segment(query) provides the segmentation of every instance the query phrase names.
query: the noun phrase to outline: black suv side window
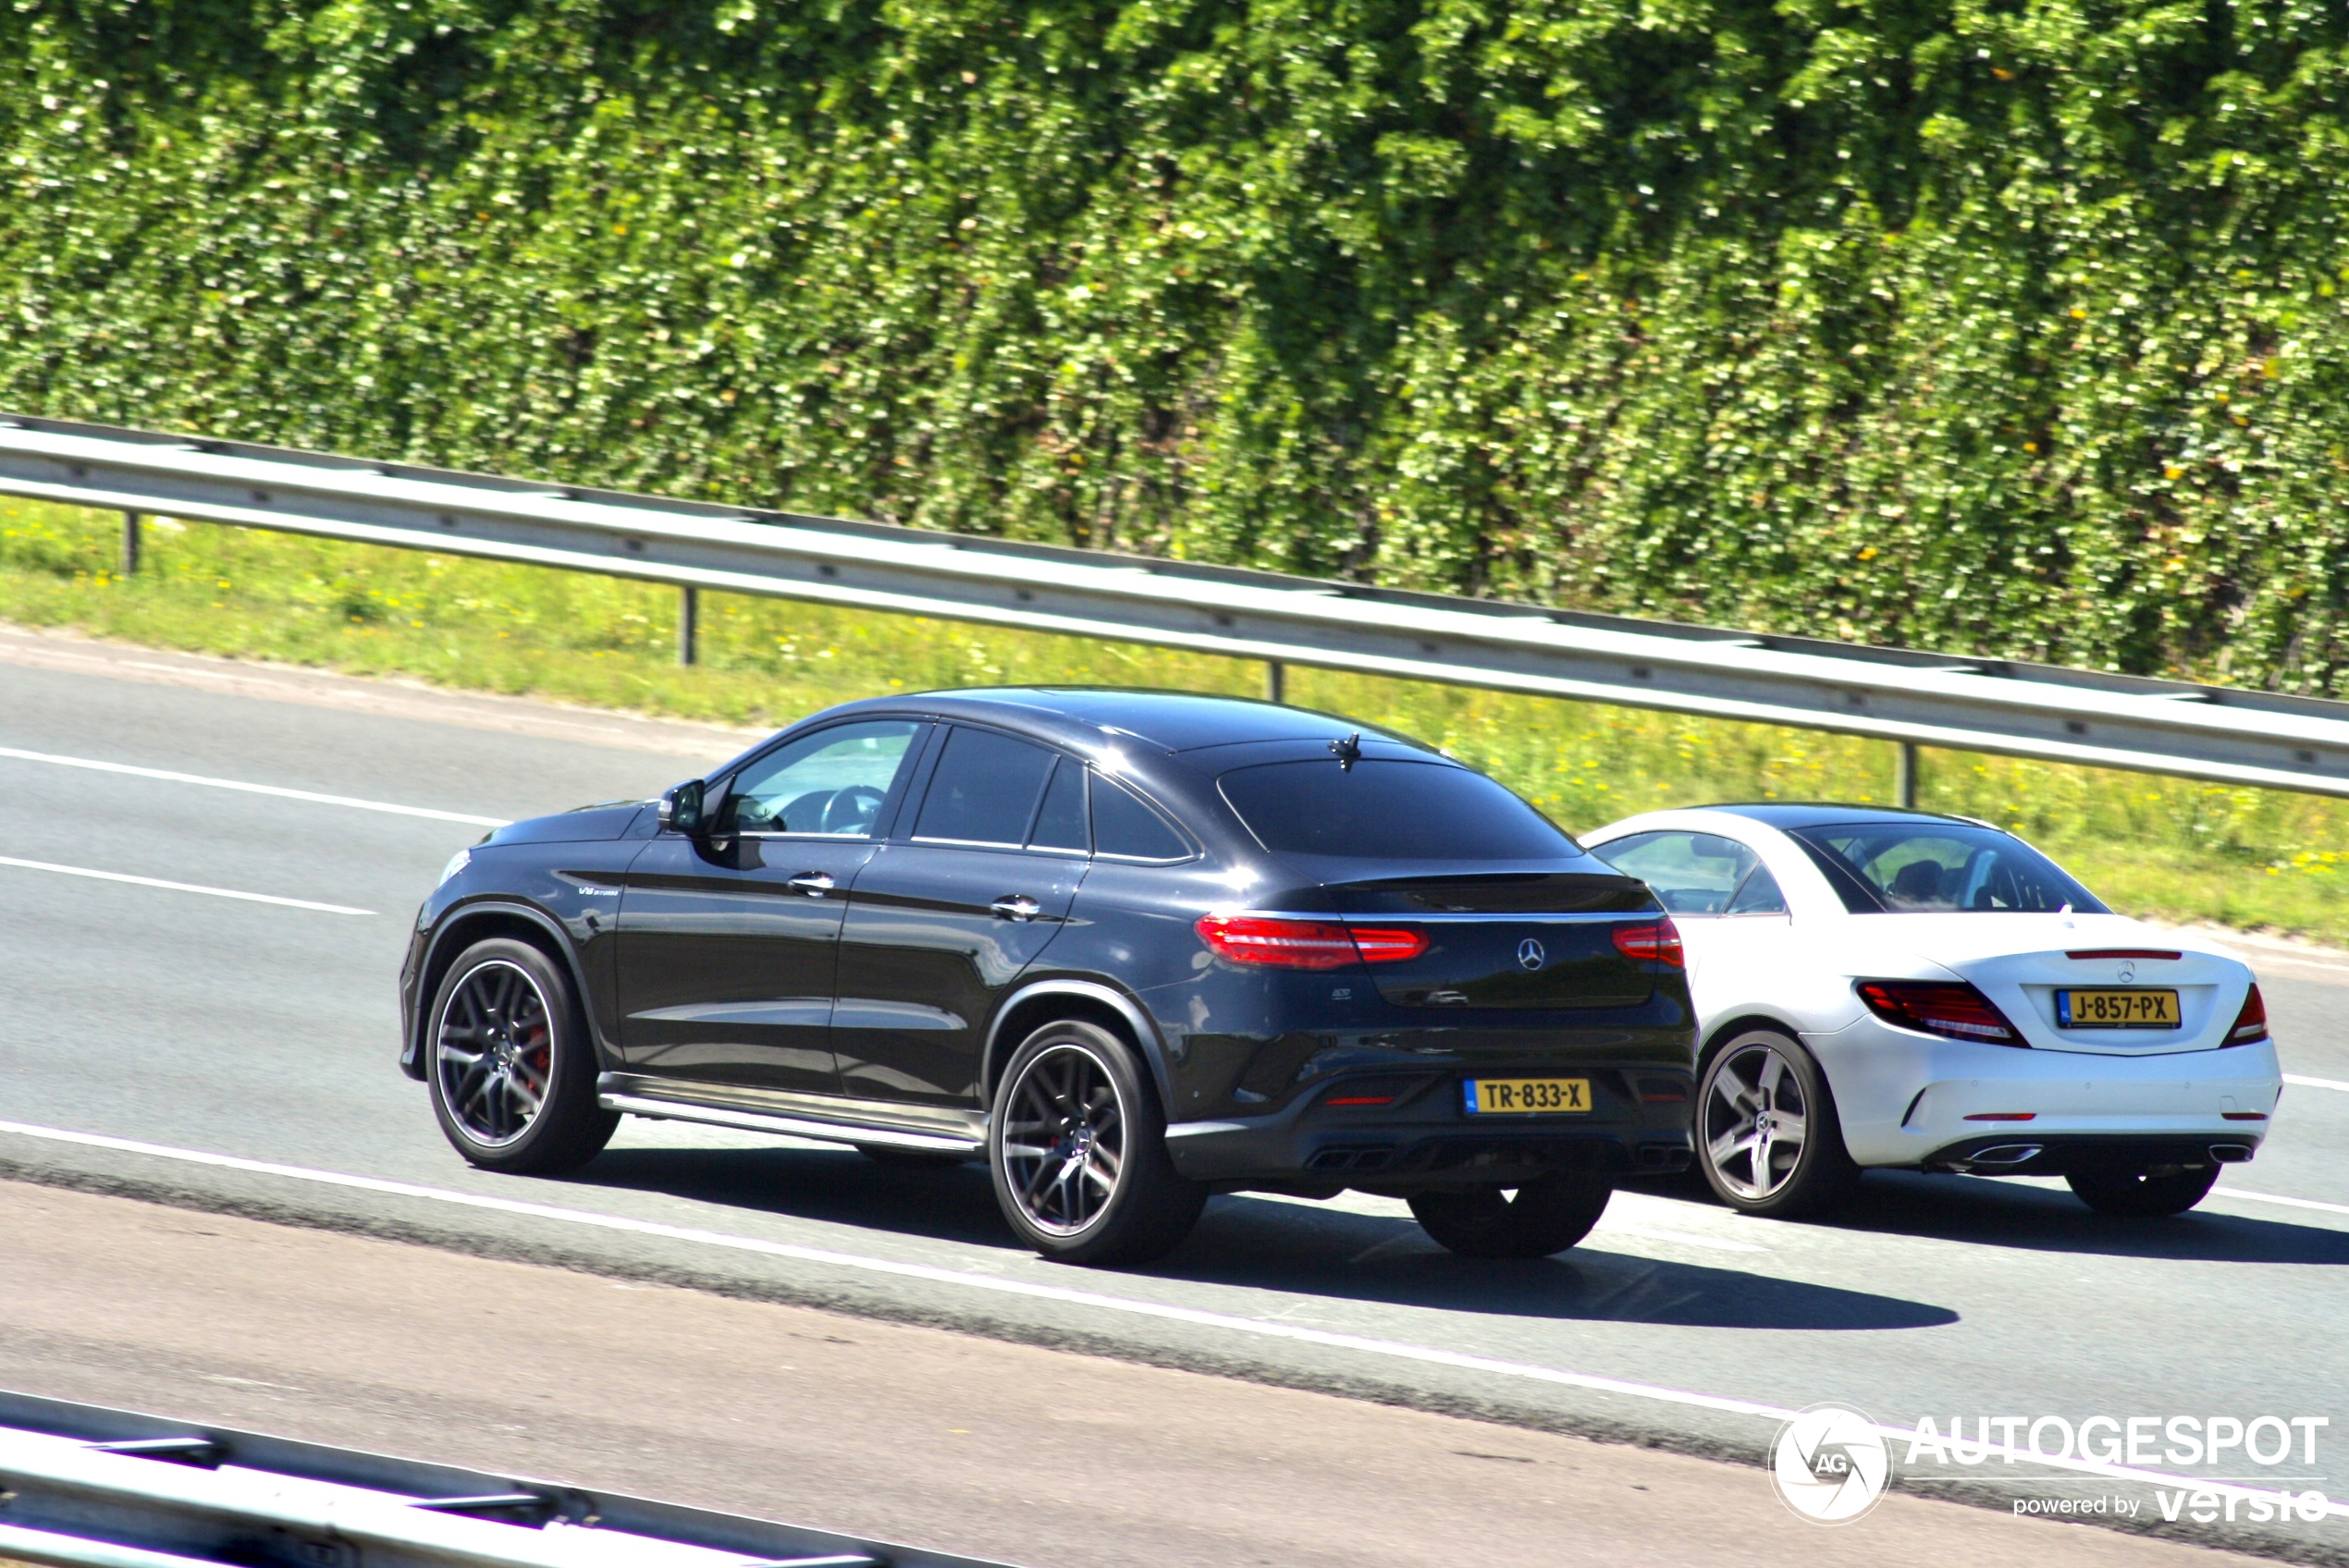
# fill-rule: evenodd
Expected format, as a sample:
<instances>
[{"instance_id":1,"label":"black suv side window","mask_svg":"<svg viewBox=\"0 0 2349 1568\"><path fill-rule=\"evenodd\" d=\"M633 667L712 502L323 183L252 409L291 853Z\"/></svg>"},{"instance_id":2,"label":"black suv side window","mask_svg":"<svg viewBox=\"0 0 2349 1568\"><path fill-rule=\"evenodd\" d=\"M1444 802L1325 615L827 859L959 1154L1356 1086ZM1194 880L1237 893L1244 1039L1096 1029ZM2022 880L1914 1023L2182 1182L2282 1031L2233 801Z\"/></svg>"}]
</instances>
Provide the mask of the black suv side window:
<instances>
[{"instance_id":1,"label":"black suv side window","mask_svg":"<svg viewBox=\"0 0 2349 1568\"><path fill-rule=\"evenodd\" d=\"M878 815L908 761L913 741L924 727L916 720L884 720L834 726L786 744L749 764L731 783L719 828L724 832L864 837L875 832Z\"/></svg>"},{"instance_id":2,"label":"black suv side window","mask_svg":"<svg viewBox=\"0 0 2349 1568\"><path fill-rule=\"evenodd\" d=\"M1086 794L1086 766L1065 756L1059 760L1028 839L1029 848L1083 854L1090 851Z\"/></svg>"},{"instance_id":3,"label":"black suv side window","mask_svg":"<svg viewBox=\"0 0 2349 1568\"><path fill-rule=\"evenodd\" d=\"M922 840L1016 847L1025 843L1057 755L1048 749L990 731L957 726L951 730L928 788L913 835Z\"/></svg>"},{"instance_id":4,"label":"black suv side window","mask_svg":"<svg viewBox=\"0 0 2349 1568\"><path fill-rule=\"evenodd\" d=\"M1194 852L1191 845L1153 809L1114 781L1096 777L1092 790L1092 821L1096 851L1103 856L1150 861L1169 861L1186 859Z\"/></svg>"}]
</instances>

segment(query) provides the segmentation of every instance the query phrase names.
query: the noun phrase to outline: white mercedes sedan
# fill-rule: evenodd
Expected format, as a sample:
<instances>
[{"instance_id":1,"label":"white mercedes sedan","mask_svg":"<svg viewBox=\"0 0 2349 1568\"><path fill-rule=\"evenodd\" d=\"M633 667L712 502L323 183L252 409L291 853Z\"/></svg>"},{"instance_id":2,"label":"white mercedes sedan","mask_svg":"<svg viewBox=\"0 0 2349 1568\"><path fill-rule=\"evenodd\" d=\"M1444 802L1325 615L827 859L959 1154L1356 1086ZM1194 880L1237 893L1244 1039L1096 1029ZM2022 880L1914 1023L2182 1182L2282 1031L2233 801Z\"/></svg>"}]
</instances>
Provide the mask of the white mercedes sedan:
<instances>
[{"instance_id":1,"label":"white mercedes sedan","mask_svg":"<svg viewBox=\"0 0 2349 1568\"><path fill-rule=\"evenodd\" d=\"M1698 1165L1717 1194L1737 1210L1777 1216L1815 1210L1846 1192L1864 1167L2064 1177L2078 1197L2105 1214L2146 1216L2183 1213L2208 1193L2220 1165L2250 1160L2265 1137L2282 1084L2255 976L2232 956L2114 913L2049 859L2011 834L1972 820L1876 807L1767 803L1655 812L1620 820L1581 839L1595 854L1646 883L1672 915L1683 940L1702 1042L1693 1133Z\"/></svg>"}]
</instances>

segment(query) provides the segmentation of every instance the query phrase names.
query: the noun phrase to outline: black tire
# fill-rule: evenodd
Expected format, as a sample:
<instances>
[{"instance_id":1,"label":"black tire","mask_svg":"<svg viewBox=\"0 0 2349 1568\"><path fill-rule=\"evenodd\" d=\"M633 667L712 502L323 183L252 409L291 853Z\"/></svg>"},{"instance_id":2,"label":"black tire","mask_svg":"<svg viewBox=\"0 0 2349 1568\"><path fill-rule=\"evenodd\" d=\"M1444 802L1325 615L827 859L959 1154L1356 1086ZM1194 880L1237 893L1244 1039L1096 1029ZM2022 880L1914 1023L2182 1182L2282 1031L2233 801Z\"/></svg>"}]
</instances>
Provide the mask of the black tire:
<instances>
[{"instance_id":1,"label":"black tire","mask_svg":"<svg viewBox=\"0 0 2349 1568\"><path fill-rule=\"evenodd\" d=\"M1777 1219L1821 1213L1851 1195L1860 1174L1844 1144L1831 1090L1815 1060L1796 1039L1778 1030L1757 1027L1740 1031L1713 1054L1701 1079L1693 1126L1697 1166L1717 1198L1740 1212ZM1799 1138L1786 1135L1799 1127Z\"/></svg>"},{"instance_id":2,"label":"black tire","mask_svg":"<svg viewBox=\"0 0 2349 1568\"><path fill-rule=\"evenodd\" d=\"M621 1118L596 1104L596 1058L575 991L562 966L527 942L492 937L468 948L449 969L435 997L424 1043L432 1103L444 1135L467 1160L483 1169L519 1174L553 1174L581 1166L605 1148Z\"/></svg>"},{"instance_id":3,"label":"black tire","mask_svg":"<svg viewBox=\"0 0 2349 1568\"><path fill-rule=\"evenodd\" d=\"M1149 1077L1133 1048L1111 1031L1089 1022L1068 1020L1046 1023L1023 1041L1001 1074L990 1121L988 1160L1000 1207L1015 1234L1047 1259L1095 1266L1143 1263L1168 1253L1189 1234L1205 1203L1207 1189L1178 1175L1165 1148L1165 1118Z\"/></svg>"},{"instance_id":4,"label":"black tire","mask_svg":"<svg viewBox=\"0 0 2349 1568\"><path fill-rule=\"evenodd\" d=\"M2066 1173L2066 1182L2082 1201L2101 1214L2130 1218L2156 1218L2178 1215L2195 1207L2210 1191L2220 1172L2215 1163L2197 1168L2179 1169L2157 1174L2121 1170L2085 1170Z\"/></svg>"},{"instance_id":5,"label":"black tire","mask_svg":"<svg viewBox=\"0 0 2349 1568\"><path fill-rule=\"evenodd\" d=\"M913 1170L941 1170L967 1164L970 1157L959 1154L875 1145L855 1145L856 1151L874 1162L892 1169Z\"/></svg>"},{"instance_id":6,"label":"black tire","mask_svg":"<svg viewBox=\"0 0 2349 1568\"><path fill-rule=\"evenodd\" d=\"M1605 1209L1612 1194L1612 1184L1603 1176L1553 1171L1518 1189L1512 1200L1497 1186L1459 1191L1428 1191L1408 1199L1415 1218L1433 1239L1455 1254L1480 1258L1534 1258L1568 1250L1586 1236Z\"/></svg>"}]
</instances>

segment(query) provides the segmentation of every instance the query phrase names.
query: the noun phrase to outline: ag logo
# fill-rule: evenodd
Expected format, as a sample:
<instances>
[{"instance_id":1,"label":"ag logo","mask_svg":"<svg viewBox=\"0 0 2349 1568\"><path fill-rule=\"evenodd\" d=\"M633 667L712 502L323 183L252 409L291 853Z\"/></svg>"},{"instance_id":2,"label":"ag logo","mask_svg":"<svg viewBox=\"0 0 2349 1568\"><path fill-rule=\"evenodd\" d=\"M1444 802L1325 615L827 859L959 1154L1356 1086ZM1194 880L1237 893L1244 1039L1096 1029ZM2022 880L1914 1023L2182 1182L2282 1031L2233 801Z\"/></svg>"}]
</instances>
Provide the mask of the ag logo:
<instances>
[{"instance_id":1,"label":"ag logo","mask_svg":"<svg viewBox=\"0 0 2349 1568\"><path fill-rule=\"evenodd\" d=\"M1779 1498L1798 1515L1822 1525L1842 1525L1861 1518L1873 1509L1889 1484L1891 1463L1888 1445L1867 1416L1840 1406L1822 1404L1804 1409L1779 1429L1772 1447L1772 1479Z\"/></svg>"},{"instance_id":2,"label":"ag logo","mask_svg":"<svg viewBox=\"0 0 2349 1568\"><path fill-rule=\"evenodd\" d=\"M1521 968L1530 971L1536 971L1542 968L1546 960L1545 949L1538 939L1528 937L1518 945L1517 959Z\"/></svg>"}]
</instances>

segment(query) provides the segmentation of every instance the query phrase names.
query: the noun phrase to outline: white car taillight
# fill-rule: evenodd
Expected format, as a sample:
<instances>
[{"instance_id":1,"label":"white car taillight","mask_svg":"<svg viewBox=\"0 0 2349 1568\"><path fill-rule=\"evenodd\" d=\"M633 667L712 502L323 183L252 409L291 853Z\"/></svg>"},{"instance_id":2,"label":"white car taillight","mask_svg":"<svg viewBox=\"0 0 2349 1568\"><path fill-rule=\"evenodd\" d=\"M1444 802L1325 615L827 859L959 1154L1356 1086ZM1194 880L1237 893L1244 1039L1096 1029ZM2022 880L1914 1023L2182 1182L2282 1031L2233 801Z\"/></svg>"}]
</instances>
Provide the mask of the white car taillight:
<instances>
[{"instance_id":1,"label":"white car taillight","mask_svg":"<svg viewBox=\"0 0 2349 1568\"><path fill-rule=\"evenodd\" d=\"M2244 1045L2268 1039L2269 1035L2263 999L2256 981L2249 987L2244 1002L2224 1042L2229 1046Z\"/></svg>"},{"instance_id":2,"label":"white car taillight","mask_svg":"<svg viewBox=\"0 0 2349 1568\"><path fill-rule=\"evenodd\" d=\"M1862 981L1855 987L1862 1000L1879 1018L1900 1026L1950 1038L2023 1047L2028 1045L2002 1012L1973 985L1962 982Z\"/></svg>"}]
</instances>

